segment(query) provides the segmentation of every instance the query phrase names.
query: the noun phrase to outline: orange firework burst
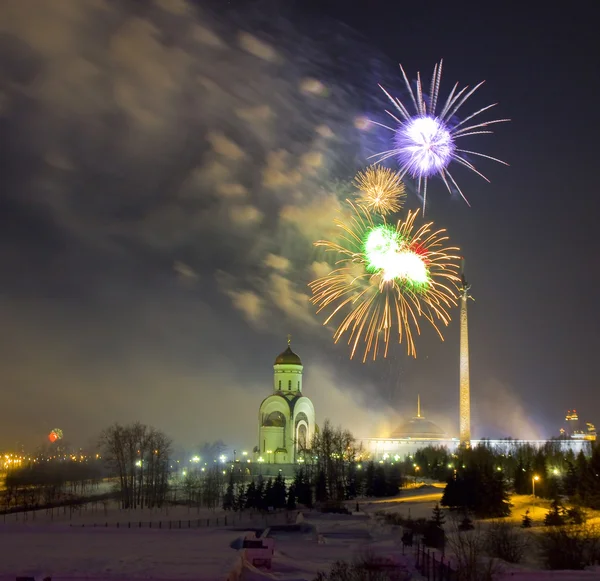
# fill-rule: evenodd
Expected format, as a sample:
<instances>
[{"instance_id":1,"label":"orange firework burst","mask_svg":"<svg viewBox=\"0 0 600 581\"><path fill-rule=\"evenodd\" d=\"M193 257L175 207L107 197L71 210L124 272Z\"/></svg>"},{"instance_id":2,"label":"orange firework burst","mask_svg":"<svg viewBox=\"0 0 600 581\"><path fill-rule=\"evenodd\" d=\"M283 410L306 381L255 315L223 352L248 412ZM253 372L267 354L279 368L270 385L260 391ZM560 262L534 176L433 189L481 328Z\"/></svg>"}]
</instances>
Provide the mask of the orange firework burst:
<instances>
[{"instance_id":1,"label":"orange firework burst","mask_svg":"<svg viewBox=\"0 0 600 581\"><path fill-rule=\"evenodd\" d=\"M343 232L341 242L319 241L314 244L338 254L337 268L328 275L309 284L313 294L312 302L318 306L318 311L332 309L323 324L328 325L338 314L344 317L334 333L335 343L348 331L352 359L362 339L364 346L363 363L371 352L374 361L382 348L386 357L392 333L397 333L399 343L406 342L408 354L416 357L413 330L420 334L419 320L422 316L434 327L442 339L439 323L448 324L450 320L449 309L457 304L457 289L460 282L458 248L445 246L448 240L444 230L432 231L433 222L416 228L414 224L419 212L409 211L405 219L399 220L395 226L384 222L376 224L367 209L349 202L353 213L348 221L335 220Z\"/></svg>"},{"instance_id":2,"label":"orange firework burst","mask_svg":"<svg viewBox=\"0 0 600 581\"><path fill-rule=\"evenodd\" d=\"M355 185L360 191L359 204L367 208L384 216L390 213L398 212L401 208L406 197L405 190L400 174L389 169L378 165L370 166L365 172L359 172L355 178Z\"/></svg>"}]
</instances>

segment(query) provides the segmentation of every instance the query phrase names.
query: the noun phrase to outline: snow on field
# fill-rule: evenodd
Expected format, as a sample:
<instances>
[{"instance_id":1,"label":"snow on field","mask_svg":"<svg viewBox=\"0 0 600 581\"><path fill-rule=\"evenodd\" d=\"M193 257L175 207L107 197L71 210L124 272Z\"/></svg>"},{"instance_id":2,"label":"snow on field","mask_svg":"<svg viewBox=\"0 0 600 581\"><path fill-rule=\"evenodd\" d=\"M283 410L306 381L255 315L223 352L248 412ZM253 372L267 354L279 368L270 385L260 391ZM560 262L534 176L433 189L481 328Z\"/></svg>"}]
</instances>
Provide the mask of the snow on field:
<instances>
[{"instance_id":1,"label":"snow on field","mask_svg":"<svg viewBox=\"0 0 600 581\"><path fill-rule=\"evenodd\" d=\"M209 519L213 525L218 517L220 521L226 515L231 520L235 514L230 511L216 510L201 508L180 506L157 509L142 509L124 510L120 509L117 503L111 502L105 506L99 502L83 506L80 510L71 510L67 507L57 508L50 511L44 510L9 514L0 516L0 522L11 523L22 522L29 523L33 522L40 523L66 523L74 526L109 523L109 525L116 525L116 523L139 522L153 522L153 523L183 520L186 524L188 520Z\"/></svg>"},{"instance_id":2,"label":"snow on field","mask_svg":"<svg viewBox=\"0 0 600 581\"><path fill-rule=\"evenodd\" d=\"M2 581L25 575L38 576L51 575L54 580L91 578L113 580L136 579L188 579L205 580L225 579L236 558L236 551L230 547L231 543L244 534L244 526L237 530L216 527L185 530L72 527L65 523L38 522L1 524L0 577ZM272 532L276 543L275 559L272 573L285 580L312 580L319 570L327 570L336 559L350 560L361 548L372 543L372 535L369 530L372 521L366 517L345 517L315 514L313 524L307 523L315 534L305 534ZM264 578L265 573L249 568L242 575L243 580ZM390 545L384 552L400 551ZM256 522L260 528L262 520Z\"/></svg>"},{"instance_id":3,"label":"snow on field","mask_svg":"<svg viewBox=\"0 0 600 581\"><path fill-rule=\"evenodd\" d=\"M42 511L34 516L8 515L5 524L0 519L0 581L14 580L16 576L52 577L56 581L102 580L121 581L144 579L171 581L227 579L239 557L231 545L249 530L287 522L286 514L264 516L247 514L232 524L233 513L183 507L155 510L122 511L116 505L104 506L99 503L95 510L91 507L78 513L61 510L52 514ZM271 534L276 540L272 571L267 571L246 566L241 573L240 581L261 581L269 578L287 581L311 581L319 571L327 570L335 560L351 561L362 552L388 557L414 574L414 556L409 549L404 557L399 540L400 531L384 526L373 514L377 512L397 512L413 518L429 517L441 491L430 486L422 489L407 491L396 499L359 503L362 514L350 516L306 512L303 530L295 532L273 530ZM600 578L600 571L572 572L528 571L512 568L500 581L589 581ZM512 521L517 521L532 504L530 497L515 497ZM538 500L532 515L537 525L528 535L542 530L541 522L547 510L547 505ZM210 519L211 526L187 529L187 521ZM182 521L183 529L170 530L164 526L167 521ZM134 526L141 521L154 523L152 528ZM228 518L228 526L224 526L223 516ZM133 528L122 528L130 521ZM156 528L161 520L164 528Z\"/></svg>"},{"instance_id":4,"label":"snow on field","mask_svg":"<svg viewBox=\"0 0 600 581\"><path fill-rule=\"evenodd\" d=\"M168 579L193 579L204 580L224 578L236 554L229 546L239 533L225 530L211 529L164 531L149 529L126 530L85 528L77 529L62 525L38 525L28 526L0 525L0 534L2 541L0 564L0 578L13 579L17 576L34 576L49 575L55 578L71 578L94 577L101 579L121 578Z\"/></svg>"}]
</instances>

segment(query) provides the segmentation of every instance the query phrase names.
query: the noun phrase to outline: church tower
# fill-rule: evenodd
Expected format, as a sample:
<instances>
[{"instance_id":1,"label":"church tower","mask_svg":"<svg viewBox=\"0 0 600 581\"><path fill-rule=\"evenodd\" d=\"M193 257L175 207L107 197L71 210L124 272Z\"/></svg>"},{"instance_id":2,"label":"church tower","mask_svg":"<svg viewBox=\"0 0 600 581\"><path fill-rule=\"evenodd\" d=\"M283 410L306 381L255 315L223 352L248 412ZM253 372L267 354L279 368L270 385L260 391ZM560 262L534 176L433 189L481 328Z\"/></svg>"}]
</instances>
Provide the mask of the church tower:
<instances>
[{"instance_id":1,"label":"church tower","mask_svg":"<svg viewBox=\"0 0 600 581\"><path fill-rule=\"evenodd\" d=\"M460 305L460 388L459 403L460 427L459 431L460 443L463 445L470 446L471 437L470 414L470 386L469 363L468 325L467 310L467 302L469 298L469 291L471 287L467 282L464 273L464 261L463 263L462 284L461 288Z\"/></svg>"},{"instance_id":2,"label":"church tower","mask_svg":"<svg viewBox=\"0 0 600 581\"><path fill-rule=\"evenodd\" d=\"M273 391L261 404L259 411L259 443L255 450L258 457L265 463L284 464L295 463L310 446L316 428L314 407L310 399L302 394L302 382L303 366L300 357L291 350L291 339L289 335L287 349L276 357L273 367L274 372Z\"/></svg>"}]
</instances>

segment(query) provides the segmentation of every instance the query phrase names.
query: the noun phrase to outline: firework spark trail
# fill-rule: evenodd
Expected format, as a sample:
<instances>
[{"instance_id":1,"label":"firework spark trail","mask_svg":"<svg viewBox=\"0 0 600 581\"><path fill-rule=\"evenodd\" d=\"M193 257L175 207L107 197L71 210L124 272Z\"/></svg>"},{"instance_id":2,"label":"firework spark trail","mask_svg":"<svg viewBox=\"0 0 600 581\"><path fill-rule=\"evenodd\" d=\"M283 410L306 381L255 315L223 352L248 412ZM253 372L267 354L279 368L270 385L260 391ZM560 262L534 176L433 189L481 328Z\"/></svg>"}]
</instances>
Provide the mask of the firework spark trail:
<instances>
[{"instance_id":1,"label":"firework spark trail","mask_svg":"<svg viewBox=\"0 0 600 581\"><path fill-rule=\"evenodd\" d=\"M469 169L489 182L487 178L480 172L462 154L482 157L505 165L509 165L500 159L477 152L458 148L455 140L468 136L493 133L488 127L494 124L511 121L507 119L497 119L465 126L472 119L494 107L496 103L483 107L459 121L452 120L454 116L472 95L483 85L483 80L470 90L468 85L457 91L458 83L454 85L445 102L440 113L436 114L440 90L443 60L434 67L430 85L429 106L423 94L421 75L417 74L416 93L412 88L404 69L399 66L416 113L411 115L404 104L379 85L399 114L400 118L391 112L385 111L397 124L396 128L377 122L373 123L394 132L394 148L371 156L379 163L394 156L400 164L400 179L407 174L418 179L418 192L423 195L423 211L425 211L428 179L438 174L451 194L451 182L468 205L468 201L448 169L451 162L455 162Z\"/></svg>"},{"instance_id":2,"label":"firework spark trail","mask_svg":"<svg viewBox=\"0 0 600 581\"><path fill-rule=\"evenodd\" d=\"M384 216L390 213L396 213L401 209L406 195L404 185L399 174L387 168L376 165L368 168L365 172L359 172L355 179L355 185L360 190L359 204Z\"/></svg>"},{"instance_id":3,"label":"firework spark trail","mask_svg":"<svg viewBox=\"0 0 600 581\"><path fill-rule=\"evenodd\" d=\"M336 225L342 230L341 242L319 241L314 244L339 255L335 270L328 275L314 281L309 285L313 293L312 302L318 306L318 312L331 309L324 323L326 325L339 315L345 312L342 320L333 335L336 343L348 332L352 359L362 341L364 345L363 363L371 354L374 361L382 348L384 357L387 355L393 332L401 343L405 341L408 355L416 356L414 333L420 334L419 322L422 317L429 322L443 340L438 324L448 325L450 319L448 309L457 304L457 289L460 282L458 248L444 246L448 239L443 230L432 231L432 222L415 229L415 220L419 212L410 212L394 226L384 223L376 224L367 209L349 202L353 212L349 220L336 220ZM373 268L366 243L367 239L381 228L393 234L400 246L390 253L384 252L391 264L397 263L399 257L408 254L420 257L427 270L427 279L416 281L406 275L389 277L384 268Z\"/></svg>"}]
</instances>

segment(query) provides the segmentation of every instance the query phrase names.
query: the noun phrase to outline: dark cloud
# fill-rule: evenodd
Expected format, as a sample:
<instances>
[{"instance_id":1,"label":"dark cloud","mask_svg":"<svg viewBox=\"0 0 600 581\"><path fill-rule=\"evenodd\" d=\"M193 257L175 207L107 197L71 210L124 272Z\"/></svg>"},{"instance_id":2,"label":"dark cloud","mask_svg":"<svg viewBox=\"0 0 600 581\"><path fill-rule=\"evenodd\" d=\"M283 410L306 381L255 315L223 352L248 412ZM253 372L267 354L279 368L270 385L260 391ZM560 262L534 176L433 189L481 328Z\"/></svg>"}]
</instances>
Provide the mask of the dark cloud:
<instances>
[{"instance_id":1,"label":"dark cloud","mask_svg":"<svg viewBox=\"0 0 600 581\"><path fill-rule=\"evenodd\" d=\"M392 375L386 362L364 366L348 360L345 345L334 346L308 303L307 282L324 267L311 242L328 234L347 190L347 181L388 136L369 130L364 118L383 114L384 102L375 90L378 81L394 90L400 86L396 66L351 29L325 18L311 18L295 2L275 10L272 2L249 2L244 10L221 2L72 0L4 0L0 5L0 153L3 163L3 186L0 196L0 304L2 323L0 440L34 443L52 427L62 427L72 441L83 441L111 421L138 419L158 425L186 444L214 438L253 441L257 406L271 388L271 363L289 331L307 366L306 392L316 401L318 415L353 427L360 436L379 433L404 410L412 410L419 390L429 417L447 416L452 431L457 403L457 327L451 323L444 344L426 329L419 341L419 361L407 361L400 346ZM548 319L531 297L540 295L537 287L517 310L496 283L500 277L524 280L526 265L513 263L507 272L499 247L514 213L502 187L487 186L489 198L501 204L499 211L489 200L471 212L439 194L430 216L449 228L453 240L465 247L478 278L473 332L474 390L497 380L518 404L534 374L520 358L524 343L515 342L517 320ZM493 408L479 405L477 419L483 431L493 425ZM514 225L515 248L524 248L526 219ZM495 154L510 159L513 145L504 143ZM535 369L543 369L544 353L533 353ZM410 71L433 62L414 57ZM503 368L507 355L514 358L510 373ZM577 356L571 354L571 369L580 369ZM490 172L495 183L509 174ZM479 80L477 65L466 81ZM484 319L494 309L492 326ZM527 251L542 252L538 242Z\"/></svg>"}]
</instances>

